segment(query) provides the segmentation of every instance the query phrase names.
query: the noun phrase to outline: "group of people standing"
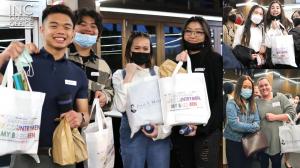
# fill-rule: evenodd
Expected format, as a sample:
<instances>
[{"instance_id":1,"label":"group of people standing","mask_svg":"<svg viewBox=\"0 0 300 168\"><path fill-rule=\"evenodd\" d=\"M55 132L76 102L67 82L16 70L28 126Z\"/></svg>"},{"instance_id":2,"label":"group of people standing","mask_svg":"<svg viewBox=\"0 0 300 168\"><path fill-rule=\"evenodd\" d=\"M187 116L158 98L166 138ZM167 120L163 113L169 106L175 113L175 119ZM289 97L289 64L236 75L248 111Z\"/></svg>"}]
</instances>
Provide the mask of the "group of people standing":
<instances>
[{"instance_id":1,"label":"group of people standing","mask_svg":"<svg viewBox=\"0 0 300 168\"><path fill-rule=\"evenodd\" d=\"M285 95L281 93L272 91L272 84L267 77L262 77L257 80L256 85L260 93L260 97L255 96L255 85L250 76L242 75L237 81L234 91L234 96L226 102L226 117L224 135L226 142L226 155L228 162L230 168L246 167L251 165L252 157L248 157L244 154L244 150L241 141L242 137L250 133L256 132L260 130L266 135L269 147L264 151L257 153L257 157L260 164L261 168L268 168L270 159L273 168L280 168L282 163L282 158L283 154L281 152L279 137L279 128L284 122L288 122L290 117L293 119L297 117L295 109L293 105ZM285 165L289 165L288 160Z\"/></svg>"},{"instance_id":2,"label":"group of people standing","mask_svg":"<svg viewBox=\"0 0 300 168\"><path fill-rule=\"evenodd\" d=\"M270 3L266 11L262 6L258 5L253 5L249 11L244 23L240 25L235 24L236 14L236 10L229 6L224 7L223 12L223 42L227 52L223 54L224 59L233 59L233 62L224 62L224 67L233 68L295 68L295 66L281 64L277 63L273 63L271 58L272 48L272 38L276 36L287 35L293 35L294 46L295 60L297 66L299 67L300 63L299 37L300 33L300 20L299 13L300 15L300 10L294 11L290 18L287 17L283 8L283 6L279 1L275 0ZM241 45L249 48L253 50L251 53L247 63L241 63L238 58L233 55L232 51L237 45Z\"/></svg>"},{"instance_id":3,"label":"group of people standing","mask_svg":"<svg viewBox=\"0 0 300 168\"><path fill-rule=\"evenodd\" d=\"M153 125L154 129L153 133L147 133L143 128L130 139L130 130L127 117L124 112L127 99L127 88L128 84L151 75L151 68L158 75L158 67L153 64L154 54L150 37L147 33L139 32L133 32L127 41L125 55L127 63L124 68L113 73L105 61L95 54L92 48L99 38L103 28L101 15L94 10L80 9L74 12L64 5L48 6L43 12L41 31L44 45L40 51L34 44L23 44L19 42L12 42L0 55L0 63L1 73L5 73L6 63L10 58L16 59L27 47L33 58L32 67L35 73L28 78L33 90L46 93L42 114L40 136L38 154L42 163L37 163L30 156L23 154L16 154L12 155L11 167L17 168L48 167L75 167L75 165L61 166L53 163L51 156L47 151L51 150L53 132L58 123L53 121L59 117L65 117L70 124L71 128L85 127L91 120L88 106L92 103L94 98L99 98L99 104L104 109L110 109L111 105L122 113L120 132L120 151L124 168L169 168L172 161L176 162L175 167L182 168L218 167L219 149L219 144L222 134L222 87L222 60L221 55L213 51L211 40L210 28L206 20L201 17L192 17L187 20L182 30L182 52L178 54L175 61L186 61L188 55L191 60L193 72L204 73L211 112L211 116L206 126L190 124L193 129L188 135L182 135L178 133L179 128L162 125ZM59 112L56 102L58 97L64 94L71 95L74 109L64 113ZM65 55L68 50L68 59Z\"/></svg>"}]
</instances>

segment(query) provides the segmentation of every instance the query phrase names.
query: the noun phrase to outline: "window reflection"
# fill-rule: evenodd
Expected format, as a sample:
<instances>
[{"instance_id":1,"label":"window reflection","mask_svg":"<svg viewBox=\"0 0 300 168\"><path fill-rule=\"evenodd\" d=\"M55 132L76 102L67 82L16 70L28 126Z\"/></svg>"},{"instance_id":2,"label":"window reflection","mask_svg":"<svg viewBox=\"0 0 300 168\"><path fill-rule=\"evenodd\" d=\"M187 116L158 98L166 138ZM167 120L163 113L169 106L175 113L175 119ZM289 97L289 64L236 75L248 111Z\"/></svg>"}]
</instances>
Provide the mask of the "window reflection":
<instances>
[{"instance_id":1,"label":"window reflection","mask_svg":"<svg viewBox=\"0 0 300 168\"><path fill-rule=\"evenodd\" d=\"M122 40L121 36L122 32L122 28L121 24L117 23L106 23L104 24L103 25L103 29L101 39L101 56L108 64L113 72L114 72L118 69L121 69L122 67Z\"/></svg>"},{"instance_id":2,"label":"window reflection","mask_svg":"<svg viewBox=\"0 0 300 168\"><path fill-rule=\"evenodd\" d=\"M180 27L166 26L164 27L165 41L165 55L166 59L176 60L175 59L176 56L179 52L180 54L181 48L182 39L181 34L182 30Z\"/></svg>"},{"instance_id":3,"label":"window reflection","mask_svg":"<svg viewBox=\"0 0 300 168\"><path fill-rule=\"evenodd\" d=\"M24 43L25 43L25 30L23 29L0 29L0 53L9 45L11 41L15 40L20 41Z\"/></svg>"}]
</instances>

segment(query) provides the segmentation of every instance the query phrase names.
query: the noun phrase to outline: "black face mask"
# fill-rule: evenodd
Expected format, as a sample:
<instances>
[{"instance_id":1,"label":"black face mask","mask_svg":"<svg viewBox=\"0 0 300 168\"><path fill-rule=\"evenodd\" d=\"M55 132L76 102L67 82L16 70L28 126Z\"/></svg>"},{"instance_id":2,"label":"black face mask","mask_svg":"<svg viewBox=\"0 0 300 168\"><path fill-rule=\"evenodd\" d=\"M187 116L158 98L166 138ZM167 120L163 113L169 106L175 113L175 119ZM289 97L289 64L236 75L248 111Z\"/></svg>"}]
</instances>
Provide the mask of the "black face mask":
<instances>
[{"instance_id":1,"label":"black face mask","mask_svg":"<svg viewBox=\"0 0 300 168\"><path fill-rule=\"evenodd\" d=\"M236 21L236 15L234 14L230 15L229 14L228 19L229 21L234 22Z\"/></svg>"},{"instance_id":2,"label":"black face mask","mask_svg":"<svg viewBox=\"0 0 300 168\"><path fill-rule=\"evenodd\" d=\"M198 51L202 50L205 46L204 42L196 43L190 43L184 40L183 43L184 50L185 49L189 51Z\"/></svg>"},{"instance_id":3,"label":"black face mask","mask_svg":"<svg viewBox=\"0 0 300 168\"><path fill-rule=\"evenodd\" d=\"M146 64L146 63L150 62L150 53L135 52L131 52L132 54L131 59L135 64L140 65Z\"/></svg>"},{"instance_id":4,"label":"black face mask","mask_svg":"<svg viewBox=\"0 0 300 168\"><path fill-rule=\"evenodd\" d=\"M299 24L300 26L300 18L294 18L293 21L294 26L297 27Z\"/></svg>"},{"instance_id":5,"label":"black face mask","mask_svg":"<svg viewBox=\"0 0 300 168\"><path fill-rule=\"evenodd\" d=\"M276 20L274 19L279 20L281 19L281 13L280 15L274 16L271 15L271 20Z\"/></svg>"}]
</instances>

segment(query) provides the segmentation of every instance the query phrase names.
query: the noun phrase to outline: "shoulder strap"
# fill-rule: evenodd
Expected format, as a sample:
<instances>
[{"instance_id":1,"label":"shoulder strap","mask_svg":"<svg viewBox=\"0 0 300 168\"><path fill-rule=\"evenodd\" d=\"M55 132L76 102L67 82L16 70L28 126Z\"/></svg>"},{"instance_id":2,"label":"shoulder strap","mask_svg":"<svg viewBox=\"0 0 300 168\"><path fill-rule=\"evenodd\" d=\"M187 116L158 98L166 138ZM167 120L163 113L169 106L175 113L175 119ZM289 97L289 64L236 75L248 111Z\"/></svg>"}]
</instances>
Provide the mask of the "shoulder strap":
<instances>
[{"instance_id":1,"label":"shoulder strap","mask_svg":"<svg viewBox=\"0 0 300 168\"><path fill-rule=\"evenodd\" d=\"M156 74L155 69L154 71L154 67L150 67L152 68L149 68L149 73L150 71L151 76L155 76Z\"/></svg>"},{"instance_id":2,"label":"shoulder strap","mask_svg":"<svg viewBox=\"0 0 300 168\"><path fill-rule=\"evenodd\" d=\"M122 69L122 74L123 80L125 78L126 74L126 73L125 69Z\"/></svg>"},{"instance_id":3,"label":"shoulder strap","mask_svg":"<svg viewBox=\"0 0 300 168\"><path fill-rule=\"evenodd\" d=\"M155 69L154 71L154 67L150 67L152 68L149 68L149 73L152 75L150 76L155 76L156 74ZM125 78L126 74L126 70L124 69L122 69L122 74L123 80Z\"/></svg>"}]
</instances>

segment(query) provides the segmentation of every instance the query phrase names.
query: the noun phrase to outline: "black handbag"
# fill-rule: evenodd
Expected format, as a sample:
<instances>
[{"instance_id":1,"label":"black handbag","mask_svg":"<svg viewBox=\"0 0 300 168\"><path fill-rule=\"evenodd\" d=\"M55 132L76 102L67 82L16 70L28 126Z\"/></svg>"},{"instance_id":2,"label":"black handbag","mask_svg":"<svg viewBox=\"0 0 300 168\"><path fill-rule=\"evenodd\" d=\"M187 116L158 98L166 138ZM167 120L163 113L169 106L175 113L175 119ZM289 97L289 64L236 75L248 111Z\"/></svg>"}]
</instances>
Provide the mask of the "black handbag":
<instances>
[{"instance_id":1,"label":"black handbag","mask_svg":"<svg viewBox=\"0 0 300 168\"><path fill-rule=\"evenodd\" d=\"M256 53L253 49L240 45L236 45L233 49L232 51L236 58L246 67L251 68L255 68L257 64L256 61L256 59L254 60L251 59L251 55L255 53Z\"/></svg>"},{"instance_id":2,"label":"black handbag","mask_svg":"<svg viewBox=\"0 0 300 168\"><path fill-rule=\"evenodd\" d=\"M260 151L265 150L269 146L268 144L266 135L261 131L257 131L257 132L251 134L245 135L247 136L242 137L242 144L244 151L245 155L248 157Z\"/></svg>"}]
</instances>

